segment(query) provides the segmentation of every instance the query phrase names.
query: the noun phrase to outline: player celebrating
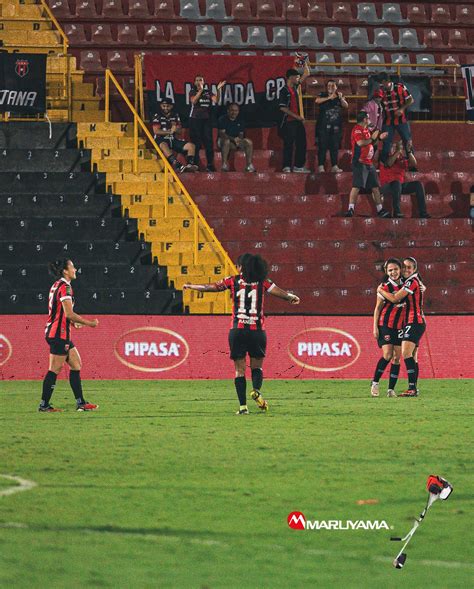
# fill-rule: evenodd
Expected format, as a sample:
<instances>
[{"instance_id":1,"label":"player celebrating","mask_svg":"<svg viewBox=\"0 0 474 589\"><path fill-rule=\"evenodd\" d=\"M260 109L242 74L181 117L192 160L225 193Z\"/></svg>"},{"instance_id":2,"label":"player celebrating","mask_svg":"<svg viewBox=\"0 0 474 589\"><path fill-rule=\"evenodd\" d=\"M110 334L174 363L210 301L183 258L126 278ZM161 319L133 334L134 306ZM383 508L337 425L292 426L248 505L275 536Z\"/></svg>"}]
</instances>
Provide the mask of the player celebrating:
<instances>
[{"instance_id":1,"label":"player celebrating","mask_svg":"<svg viewBox=\"0 0 474 589\"><path fill-rule=\"evenodd\" d=\"M57 278L49 291L49 317L45 330L46 340L50 348L49 369L44 379L42 397L39 408L39 412L55 412L62 411L50 405L50 400L53 393L57 377L66 361L70 368L69 381L77 402L77 411L89 411L97 409L98 405L89 403L84 399L80 374L80 370L82 365L80 356L72 341L70 331L72 325L77 328L87 326L95 328L98 324L98 319L88 320L73 312L74 298L71 281L76 279L76 269L70 258L54 262L49 265L50 273Z\"/></svg>"},{"instance_id":2,"label":"player celebrating","mask_svg":"<svg viewBox=\"0 0 474 589\"><path fill-rule=\"evenodd\" d=\"M395 397L395 388L400 368L400 354L402 341L400 337L404 325L405 303L393 304L377 293L377 300L374 312L374 320L373 333L383 354L377 364L371 387L371 394L373 398L379 396L379 381L388 364L392 360L387 397ZM385 274L382 287L386 292L395 293L400 289L402 284L401 277L402 265L399 259L389 258L384 265Z\"/></svg>"},{"instance_id":3,"label":"player celebrating","mask_svg":"<svg viewBox=\"0 0 474 589\"><path fill-rule=\"evenodd\" d=\"M259 256L246 253L239 257L237 263L237 269L240 275L228 277L216 283L204 284L185 284L182 289L191 289L203 292L217 292L230 289L233 306L231 328L229 334L230 358L234 361L235 369L235 386L240 406L237 415L244 415L249 413L246 398L246 356L249 354L253 389L251 395L261 410L268 410L268 403L261 395L261 389L263 381L263 373L262 366L266 351L267 339L264 327L264 315L263 311L265 293L284 299L293 304L299 304L300 300L298 296L283 290L276 286L271 280L267 279L268 269L267 262Z\"/></svg>"},{"instance_id":4,"label":"player celebrating","mask_svg":"<svg viewBox=\"0 0 474 589\"><path fill-rule=\"evenodd\" d=\"M402 355L404 359L408 376L408 390L398 396L405 397L414 397L418 396L417 384L418 376L418 364L414 356L417 347L426 329L426 324L423 309L423 296L424 286L422 283L417 271L417 261L412 257L408 257L403 260L403 269L404 283L402 288L395 293L390 293L379 287L377 292L390 302L396 304L405 301L406 305L404 326L402 337Z\"/></svg>"}]
</instances>

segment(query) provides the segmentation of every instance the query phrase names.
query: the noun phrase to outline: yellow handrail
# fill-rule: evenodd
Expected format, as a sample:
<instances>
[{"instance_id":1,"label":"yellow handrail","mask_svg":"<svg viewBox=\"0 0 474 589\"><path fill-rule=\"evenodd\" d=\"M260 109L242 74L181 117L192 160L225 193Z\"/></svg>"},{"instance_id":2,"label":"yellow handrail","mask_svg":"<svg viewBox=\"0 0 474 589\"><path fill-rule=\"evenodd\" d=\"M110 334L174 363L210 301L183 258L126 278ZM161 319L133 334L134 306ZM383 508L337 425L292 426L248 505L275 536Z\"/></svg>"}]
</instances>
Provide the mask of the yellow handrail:
<instances>
[{"instance_id":1,"label":"yellow handrail","mask_svg":"<svg viewBox=\"0 0 474 589\"><path fill-rule=\"evenodd\" d=\"M391 68L397 68L397 75L400 75L400 68L411 68L415 67L421 70L422 68L427 69L440 69L453 68L453 72L454 82L456 79L456 68L461 68L460 64L425 64L427 65L419 64L401 64L382 62L371 64L372 63L354 62L349 63L335 62L327 62L321 63L311 62L307 64L311 67L314 66L321 68L334 67L339 67L350 68L354 67L373 68L373 69L382 67ZM344 71L339 72L330 72L336 76L340 74L350 74L350 72ZM317 73L329 73L322 70ZM309 75L313 77L313 73Z\"/></svg>"},{"instance_id":2,"label":"yellow handrail","mask_svg":"<svg viewBox=\"0 0 474 589\"><path fill-rule=\"evenodd\" d=\"M40 0L42 6L45 10L62 38L63 44L63 51L66 56L69 44L67 37L62 28L49 7L45 0Z\"/></svg>"},{"instance_id":3,"label":"yellow handrail","mask_svg":"<svg viewBox=\"0 0 474 589\"><path fill-rule=\"evenodd\" d=\"M170 174L172 180L177 183L193 212L194 225L193 238L193 258L194 264L198 264L199 246L199 239L198 222L207 233L214 243L222 257L224 261L224 266L225 276L230 271L236 275L237 269L220 242L215 235L213 230L209 225L196 204L184 186L177 174L164 155L144 122L141 118L111 71L107 68L105 71L105 122L109 122L110 118L110 81L112 81L116 88L132 114L134 119L134 138L138 136L138 127L140 127L161 159L165 173L164 208L164 214L166 219L168 211L168 201ZM138 140L134 140L134 160L133 169L138 170ZM228 304L228 297L225 298L226 312Z\"/></svg>"}]
</instances>

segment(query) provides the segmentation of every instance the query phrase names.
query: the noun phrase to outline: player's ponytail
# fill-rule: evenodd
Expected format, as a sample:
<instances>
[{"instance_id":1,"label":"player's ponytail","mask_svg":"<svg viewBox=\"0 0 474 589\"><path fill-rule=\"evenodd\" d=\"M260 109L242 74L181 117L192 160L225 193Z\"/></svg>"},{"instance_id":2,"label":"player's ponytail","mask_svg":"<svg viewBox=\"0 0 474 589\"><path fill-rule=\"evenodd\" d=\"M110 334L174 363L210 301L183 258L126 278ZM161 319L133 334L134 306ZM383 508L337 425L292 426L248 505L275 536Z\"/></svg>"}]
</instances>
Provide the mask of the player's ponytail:
<instances>
[{"instance_id":1,"label":"player's ponytail","mask_svg":"<svg viewBox=\"0 0 474 589\"><path fill-rule=\"evenodd\" d=\"M58 278L62 278L64 269L66 270L70 261L67 257L63 259L59 259L52 262L48 264L48 268L49 272L53 277Z\"/></svg>"},{"instance_id":2,"label":"player's ponytail","mask_svg":"<svg viewBox=\"0 0 474 589\"><path fill-rule=\"evenodd\" d=\"M247 254L240 255L237 262L241 267L242 276L247 283L255 282L260 282L265 280L268 274L268 263L259 255Z\"/></svg>"}]
</instances>

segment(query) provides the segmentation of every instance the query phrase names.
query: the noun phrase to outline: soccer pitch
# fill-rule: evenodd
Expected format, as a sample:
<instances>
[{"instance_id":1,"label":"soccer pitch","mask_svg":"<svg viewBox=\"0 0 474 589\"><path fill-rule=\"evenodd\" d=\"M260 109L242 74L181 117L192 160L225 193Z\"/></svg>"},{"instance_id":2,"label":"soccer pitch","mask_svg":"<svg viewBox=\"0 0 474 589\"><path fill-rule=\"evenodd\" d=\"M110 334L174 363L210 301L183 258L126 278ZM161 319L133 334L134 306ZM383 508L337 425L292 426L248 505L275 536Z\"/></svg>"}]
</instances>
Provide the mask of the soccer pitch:
<instances>
[{"instance_id":1,"label":"soccer pitch","mask_svg":"<svg viewBox=\"0 0 474 589\"><path fill-rule=\"evenodd\" d=\"M5 587L251 588L332 587L472 587L474 575L470 494L474 484L469 468L472 451L469 414L472 407L473 381L421 380L421 397L412 399L369 398L369 382L305 380L265 381L263 391L271 410L263 415L249 399L250 416L234 416L238 405L231 381L85 381L85 398L101 405L95 413L76 413L67 381L59 380L52 402L66 411L61 414L37 414L41 382L2 382L2 461L0 472L36 482L37 487L1 497L1 561L0 584ZM455 486L449 501L435 503L407 549L408 559L402 571L390 564L402 545L389 541L390 535L405 535L427 502L426 479L429 474L443 475ZM286 523L291 511L302 511L308 520L384 520L392 530L292 530ZM0 477L0 492L17 483Z\"/></svg>"}]
</instances>

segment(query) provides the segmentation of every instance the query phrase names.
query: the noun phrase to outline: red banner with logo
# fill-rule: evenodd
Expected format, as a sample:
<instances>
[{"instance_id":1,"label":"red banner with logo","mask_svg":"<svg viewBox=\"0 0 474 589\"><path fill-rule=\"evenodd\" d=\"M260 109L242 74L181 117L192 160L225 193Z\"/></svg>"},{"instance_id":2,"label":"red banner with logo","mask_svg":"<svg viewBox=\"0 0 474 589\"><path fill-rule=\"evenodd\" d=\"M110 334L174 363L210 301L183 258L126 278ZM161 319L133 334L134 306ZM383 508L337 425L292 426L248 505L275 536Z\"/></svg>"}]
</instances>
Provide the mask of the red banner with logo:
<instances>
[{"instance_id":1,"label":"red banner with logo","mask_svg":"<svg viewBox=\"0 0 474 589\"><path fill-rule=\"evenodd\" d=\"M146 54L144 59L149 118L157 111L157 104L164 98L171 99L182 119L186 122L190 111L190 101L189 94L193 86L196 75L203 75L206 84L213 94L217 94L217 85L219 81L225 81L219 104L213 109L216 117L224 114L227 106L231 103L237 103L241 109L241 115L249 126L268 126L275 123L278 115L277 103L281 89L286 85L285 76L288 69L294 67L294 57L286 56L228 56L210 55L194 56L178 55L168 56L153 54Z\"/></svg>"},{"instance_id":2,"label":"red banner with logo","mask_svg":"<svg viewBox=\"0 0 474 589\"><path fill-rule=\"evenodd\" d=\"M99 317L100 323L96 329L84 328L73 332L73 340L81 355L83 362L82 376L87 379L210 379L229 378L233 376L233 365L229 359L227 338L230 320L223 316L108 316ZM372 317L327 317L279 316L267 318L268 347L264 374L269 378L295 379L300 378L371 378L380 353L372 334ZM427 331L420 344L420 373L422 378L474 378L472 351L474 340L474 316L437 316L427 318ZM44 339L45 316L0 316L0 379L42 379L47 368L49 349Z\"/></svg>"}]
</instances>

